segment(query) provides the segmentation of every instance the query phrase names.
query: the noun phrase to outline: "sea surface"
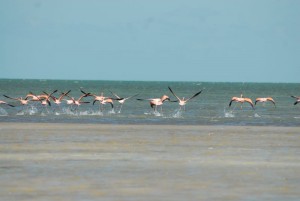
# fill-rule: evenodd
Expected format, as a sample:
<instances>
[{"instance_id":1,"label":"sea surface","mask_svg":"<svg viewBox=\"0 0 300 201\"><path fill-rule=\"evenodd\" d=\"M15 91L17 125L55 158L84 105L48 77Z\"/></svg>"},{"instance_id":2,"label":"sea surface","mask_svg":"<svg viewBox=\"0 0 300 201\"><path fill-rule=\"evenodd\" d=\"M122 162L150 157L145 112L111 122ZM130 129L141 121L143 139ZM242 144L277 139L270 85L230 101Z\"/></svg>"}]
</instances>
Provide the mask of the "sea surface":
<instances>
[{"instance_id":1,"label":"sea surface","mask_svg":"<svg viewBox=\"0 0 300 201\"><path fill-rule=\"evenodd\" d=\"M300 104L294 105L295 99L290 95L300 96L300 83L237 83L203 82L165 82L143 81L94 81L72 80L32 80L0 79L0 99L17 107L12 107L2 104L0 106L0 122L39 122L62 123L129 124L178 125L245 125L268 126L300 126ZM30 92L37 94L50 93L55 90L59 91L53 94L56 98L63 92L71 91L69 95L76 99L83 95L81 91L98 95L102 93L108 97L115 97L110 93L113 92L121 97L128 97L137 94L139 95L125 101L120 112L120 104L115 100L113 109L110 104L102 105L102 112L98 101L93 105L93 97L86 97L81 100L91 102L77 107L67 105L65 100L59 107L52 102L51 106L43 106L38 102L31 102L27 105L23 106L17 101L9 99L3 96L4 95L11 97L24 97ZM169 85L177 96L188 98L202 90L201 94L188 102L184 110L180 108L178 102L166 102L155 111L150 106L149 101L146 100L142 101L136 99L141 99L158 98L165 94L169 96L172 101L176 100L175 96L168 90ZM233 102L230 108L229 103L233 96L239 97L241 93L246 97L251 98L254 104L256 97L272 97L276 103L276 108L271 102L263 103L257 103L254 110L248 103L241 104Z\"/></svg>"}]
</instances>

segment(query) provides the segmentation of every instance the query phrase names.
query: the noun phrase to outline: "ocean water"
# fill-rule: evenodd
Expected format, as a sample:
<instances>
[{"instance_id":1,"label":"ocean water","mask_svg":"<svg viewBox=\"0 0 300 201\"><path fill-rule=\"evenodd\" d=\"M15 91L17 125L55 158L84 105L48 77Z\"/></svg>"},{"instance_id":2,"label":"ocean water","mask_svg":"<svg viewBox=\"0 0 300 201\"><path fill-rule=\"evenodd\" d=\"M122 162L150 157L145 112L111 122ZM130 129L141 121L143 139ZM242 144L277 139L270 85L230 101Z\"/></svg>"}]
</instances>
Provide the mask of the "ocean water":
<instances>
[{"instance_id":1,"label":"ocean water","mask_svg":"<svg viewBox=\"0 0 300 201\"><path fill-rule=\"evenodd\" d=\"M229 83L207 82L162 82L128 81L93 81L71 80L30 80L0 79L0 99L17 107L12 107L2 104L0 106L0 122L19 122L88 123L129 124L151 124L155 125L159 124L180 125L246 125L269 126L300 126L300 104L294 105L295 99L291 98L290 95L300 96L300 84L296 83ZM67 105L65 101L60 106L56 106L53 102L50 106L43 107L39 102L30 102L29 105L23 106L17 101L9 99L2 95L6 95L12 97L24 97L30 92L37 94L43 94L43 91L50 93L55 90L59 91L53 95L58 97L61 92L71 91L69 95L76 98L82 95L81 90L99 95L102 93L106 96L113 97L110 91L115 93L122 97L126 97L138 94L138 96L127 100L123 106L121 111L119 111L120 104L115 100L113 110L109 104L103 105L103 111L100 110L99 101L92 105L93 97L87 97L82 100L92 102L87 104L82 104L78 108ZM188 98L203 89L201 94L188 102L184 110L180 109L178 102L164 102L163 106L155 112L150 106L149 101L139 101L137 98L143 99L158 98L165 94L169 96L172 100L176 100L167 87L170 86L178 96ZM244 103L241 109L241 104L233 102L230 108L229 103L233 96L239 96L242 92L244 97L250 97L254 103L256 97L265 97L272 96L276 103L276 108L271 102L263 103L257 103L254 111L248 103Z\"/></svg>"}]
</instances>

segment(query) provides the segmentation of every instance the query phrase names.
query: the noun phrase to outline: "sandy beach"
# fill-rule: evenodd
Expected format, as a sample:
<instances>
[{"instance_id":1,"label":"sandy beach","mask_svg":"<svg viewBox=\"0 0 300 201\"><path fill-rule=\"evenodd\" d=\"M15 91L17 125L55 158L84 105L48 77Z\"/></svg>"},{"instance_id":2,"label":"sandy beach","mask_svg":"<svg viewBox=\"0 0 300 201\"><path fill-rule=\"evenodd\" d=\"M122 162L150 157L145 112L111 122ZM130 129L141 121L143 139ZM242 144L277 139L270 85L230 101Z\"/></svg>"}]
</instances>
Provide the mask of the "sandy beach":
<instances>
[{"instance_id":1,"label":"sandy beach","mask_svg":"<svg viewBox=\"0 0 300 201\"><path fill-rule=\"evenodd\" d=\"M300 128L296 127L208 126L130 125L96 124L63 124L31 123L0 123L0 194L1 200L11 201L16 200L110 200L179 200L231 200L279 200L300 200Z\"/></svg>"}]
</instances>

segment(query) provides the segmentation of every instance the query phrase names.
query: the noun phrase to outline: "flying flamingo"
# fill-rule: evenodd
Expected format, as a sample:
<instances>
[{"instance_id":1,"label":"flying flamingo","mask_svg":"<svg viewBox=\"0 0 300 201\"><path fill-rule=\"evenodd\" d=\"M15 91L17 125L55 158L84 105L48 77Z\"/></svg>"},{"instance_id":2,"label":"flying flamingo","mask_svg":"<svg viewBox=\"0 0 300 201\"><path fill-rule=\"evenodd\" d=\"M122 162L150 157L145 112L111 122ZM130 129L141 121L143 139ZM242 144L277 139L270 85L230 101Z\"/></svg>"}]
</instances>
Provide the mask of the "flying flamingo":
<instances>
[{"instance_id":1,"label":"flying flamingo","mask_svg":"<svg viewBox=\"0 0 300 201\"><path fill-rule=\"evenodd\" d=\"M22 97L18 98L13 98L6 95L2 95L5 97L10 99L19 101L21 104L22 105L28 105L28 102L31 101L25 98L24 100Z\"/></svg>"},{"instance_id":2,"label":"flying flamingo","mask_svg":"<svg viewBox=\"0 0 300 201\"><path fill-rule=\"evenodd\" d=\"M25 99L32 98L29 100L34 101L40 101L40 98L36 95L31 92L30 92L26 95Z\"/></svg>"},{"instance_id":3,"label":"flying flamingo","mask_svg":"<svg viewBox=\"0 0 300 201\"><path fill-rule=\"evenodd\" d=\"M293 104L295 105L299 103L300 101L300 97L292 96L291 97L296 99L296 102Z\"/></svg>"},{"instance_id":4,"label":"flying flamingo","mask_svg":"<svg viewBox=\"0 0 300 201\"><path fill-rule=\"evenodd\" d=\"M43 105L47 105L48 102L43 100L47 100L47 94L43 94L37 95L31 92L30 92L26 95L25 99L29 99L30 97L30 101L39 102L43 103L41 104ZM50 102L49 103L50 105Z\"/></svg>"},{"instance_id":5,"label":"flying flamingo","mask_svg":"<svg viewBox=\"0 0 300 201\"><path fill-rule=\"evenodd\" d=\"M157 98L143 99L136 99L141 101L145 100L149 100L150 102L149 101L151 108L153 108L156 113L157 111L157 107L160 106L161 106L161 110L162 110L162 106L165 100L166 101L170 101L170 99L167 95L163 95L161 98Z\"/></svg>"},{"instance_id":6,"label":"flying flamingo","mask_svg":"<svg viewBox=\"0 0 300 201\"><path fill-rule=\"evenodd\" d=\"M267 97L265 98L256 98L255 104L255 106L257 102L263 102L264 103L268 101L272 102L274 105L276 107L274 99L271 97Z\"/></svg>"},{"instance_id":7,"label":"flying flamingo","mask_svg":"<svg viewBox=\"0 0 300 201\"><path fill-rule=\"evenodd\" d=\"M65 95L70 98L70 100L66 100L67 102L67 104L76 105L77 107L81 105L83 103L91 103L86 101L82 101L80 100L84 97L86 97L91 94L88 93L86 94L85 94L81 96L77 99L73 98L75 97L70 97L69 95Z\"/></svg>"},{"instance_id":8,"label":"flying flamingo","mask_svg":"<svg viewBox=\"0 0 300 201\"><path fill-rule=\"evenodd\" d=\"M174 93L170 87L168 87L172 94L177 98L179 102L180 108L180 109L184 108L182 109L185 110L185 106L188 101L194 98L199 95L202 91L202 90L198 92L191 97L187 99L184 98L184 97L181 99Z\"/></svg>"},{"instance_id":9,"label":"flying flamingo","mask_svg":"<svg viewBox=\"0 0 300 201\"><path fill-rule=\"evenodd\" d=\"M71 105L70 110L73 111L78 111L79 106L83 103L91 103L86 101L81 101L81 99L88 96L90 94L85 95L85 94L81 96L77 99L75 99L75 98L68 95L65 95L71 99L62 99L65 100L68 105ZM75 107L73 110L72 106L76 106Z\"/></svg>"},{"instance_id":10,"label":"flying flamingo","mask_svg":"<svg viewBox=\"0 0 300 201\"><path fill-rule=\"evenodd\" d=\"M63 97L68 95L71 91L70 89L69 91L65 93L61 93L61 95L57 98L51 95L50 97L51 97L53 101L56 105L60 105L62 103ZM48 94L44 92L44 93L48 95Z\"/></svg>"},{"instance_id":11,"label":"flying flamingo","mask_svg":"<svg viewBox=\"0 0 300 201\"><path fill-rule=\"evenodd\" d=\"M73 105L75 103L74 98L70 98L72 99L62 99L66 101L67 105Z\"/></svg>"},{"instance_id":12,"label":"flying flamingo","mask_svg":"<svg viewBox=\"0 0 300 201\"><path fill-rule=\"evenodd\" d=\"M8 103L4 101L0 100L0 104L5 104L12 107L16 107L15 106Z\"/></svg>"},{"instance_id":13,"label":"flying flamingo","mask_svg":"<svg viewBox=\"0 0 300 201\"><path fill-rule=\"evenodd\" d=\"M42 105L44 106L48 105L51 106L50 99L50 98L52 95L53 94L57 92L59 90L54 90L52 93L48 94L45 92L44 93L46 94L46 98L44 99L42 99L40 100Z\"/></svg>"},{"instance_id":14,"label":"flying flamingo","mask_svg":"<svg viewBox=\"0 0 300 201\"><path fill-rule=\"evenodd\" d=\"M37 95L31 92L30 92L26 95L25 99L32 98L29 100L34 101L40 101L46 99L47 99L47 94L45 94Z\"/></svg>"},{"instance_id":15,"label":"flying flamingo","mask_svg":"<svg viewBox=\"0 0 300 201\"><path fill-rule=\"evenodd\" d=\"M139 94L136 94L132 96L126 97L127 98L120 97L116 94L110 91L117 99L120 104L120 107L118 113L122 113L121 112L122 107L125 102L125 101L138 95Z\"/></svg>"},{"instance_id":16,"label":"flying flamingo","mask_svg":"<svg viewBox=\"0 0 300 201\"><path fill-rule=\"evenodd\" d=\"M112 109L114 108L113 101L113 99L111 98L106 98L103 100L99 102L101 103L99 104L104 105L108 103L111 105ZM96 100L92 103L94 104L96 101ZM101 108L101 111L103 111L103 108Z\"/></svg>"},{"instance_id":17,"label":"flying flamingo","mask_svg":"<svg viewBox=\"0 0 300 201\"><path fill-rule=\"evenodd\" d=\"M63 97L68 95L69 94L71 90L67 91L69 92L63 93L65 92L61 93L61 94L58 98L54 96L53 97L53 93L49 95L48 93L44 92L47 96L47 99L49 102L50 105L50 97L53 101L53 103L55 103L60 109L60 104L62 103ZM74 103L73 102L73 100L70 100L70 104ZM55 111L55 108L52 110Z\"/></svg>"},{"instance_id":18,"label":"flying flamingo","mask_svg":"<svg viewBox=\"0 0 300 201\"><path fill-rule=\"evenodd\" d=\"M231 106L232 102L240 102L241 104L241 108L242 110L242 105L244 102L248 102L252 107L254 110L254 106L252 100L249 98L244 98L242 93L240 97L232 97L232 98L229 104L229 108Z\"/></svg>"},{"instance_id":19,"label":"flying flamingo","mask_svg":"<svg viewBox=\"0 0 300 201\"><path fill-rule=\"evenodd\" d=\"M87 93L82 90L80 91L87 96L93 96L94 97L93 106L95 102L98 101L101 103L104 99L109 98L104 96L103 97L103 92L101 92L100 96L98 96L94 94L91 93Z\"/></svg>"},{"instance_id":20,"label":"flying flamingo","mask_svg":"<svg viewBox=\"0 0 300 201\"><path fill-rule=\"evenodd\" d=\"M88 96L92 96L94 97L93 106L97 100L98 102L99 100L100 107L100 111L103 111L103 109L102 105L104 105L108 103L111 105L112 109L114 108L113 101L114 100L120 100L118 99L117 99L109 97L105 97L103 94L103 92L101 92L100 96L94 94L83 92L85 91L81 90L82 93Z\"/></svg>"}]
</instances>

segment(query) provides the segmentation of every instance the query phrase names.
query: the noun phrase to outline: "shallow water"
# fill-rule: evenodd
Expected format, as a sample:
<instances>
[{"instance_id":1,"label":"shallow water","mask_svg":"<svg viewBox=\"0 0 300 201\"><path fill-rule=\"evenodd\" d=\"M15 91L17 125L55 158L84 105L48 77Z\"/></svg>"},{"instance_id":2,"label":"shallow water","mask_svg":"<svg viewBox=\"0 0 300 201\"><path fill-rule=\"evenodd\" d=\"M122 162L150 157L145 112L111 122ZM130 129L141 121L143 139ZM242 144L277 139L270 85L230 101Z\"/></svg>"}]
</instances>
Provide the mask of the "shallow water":
<instances>
[{"instance_id":1,"label":"shallow water","mask_svg":"<svg viewBox=\"0 0 300 201\"><path fill-rule=\"evenodd\" d=\"M0 196L2 200L10 201L17 200L64 200L80 201L85 200L152 200L218 200L222 201L243 200L259 201L264 200L280 201L284 200L295 201L299 199L300 169L299 150L299 128L295 127L209 126L144 125L78 124L0 123Z\"/></svg>"},{"instance_id":2,"label":"shallow water","mask_svg":"<svg viewBox=\"0 0 300 201\"><path fill-rule=\"evenodd\" d=\"M45 91L49 93L56 89L60 92L53 94L57 96L62 92L71 91L70 96L77 98L82 95L79 89L99 95L102 91L105 96L112 96L110 90L122 97L131 96L135 94L139 94L137 97L127 100L119 112L120 104L115 101L113 110L109 104L103 106L104 110L101 112L97 101L94 106L92 103L82 105L78 108L68 106L65 102L59 107L52 104L52 107L42 107L37 103L30 103L30 106L20 106L18 102L2 97L1 99L17 106L15 108L11 108L5 105L0 105L0 121L5 122L51 122L74 123L100 123L123 124L169 124L192 125L263 125L296 126L300 126L300 105L292 105L295 101L290 95L300 96L300 84L272 83L221 83L199 82L150 82L128 81L92 81L58 80L12 80L2 79L0 82L0 93L13 97L23 97L30 91L40 95ZM142 98L144 99L161 97L163 94L167 94L172 100L177 100L168 89L169 85L179 97L190 97L198 91L203 90L200 95L188 102L186 106L186 110L180 110L177 102L165 102L155 113L147 101L139 101L135 98ZM232 96L240 96L241 91L245 97L250 97L253 101L258 97L265 97L269 96L273 97L276 103L276 107L271 103L257 103L254 111L249 104L244 103L241 110L241 103L233 103L230 108L228 105ZM83 100L93 102L93 98L89 97Z\"/></svg>"}]
</instances>

